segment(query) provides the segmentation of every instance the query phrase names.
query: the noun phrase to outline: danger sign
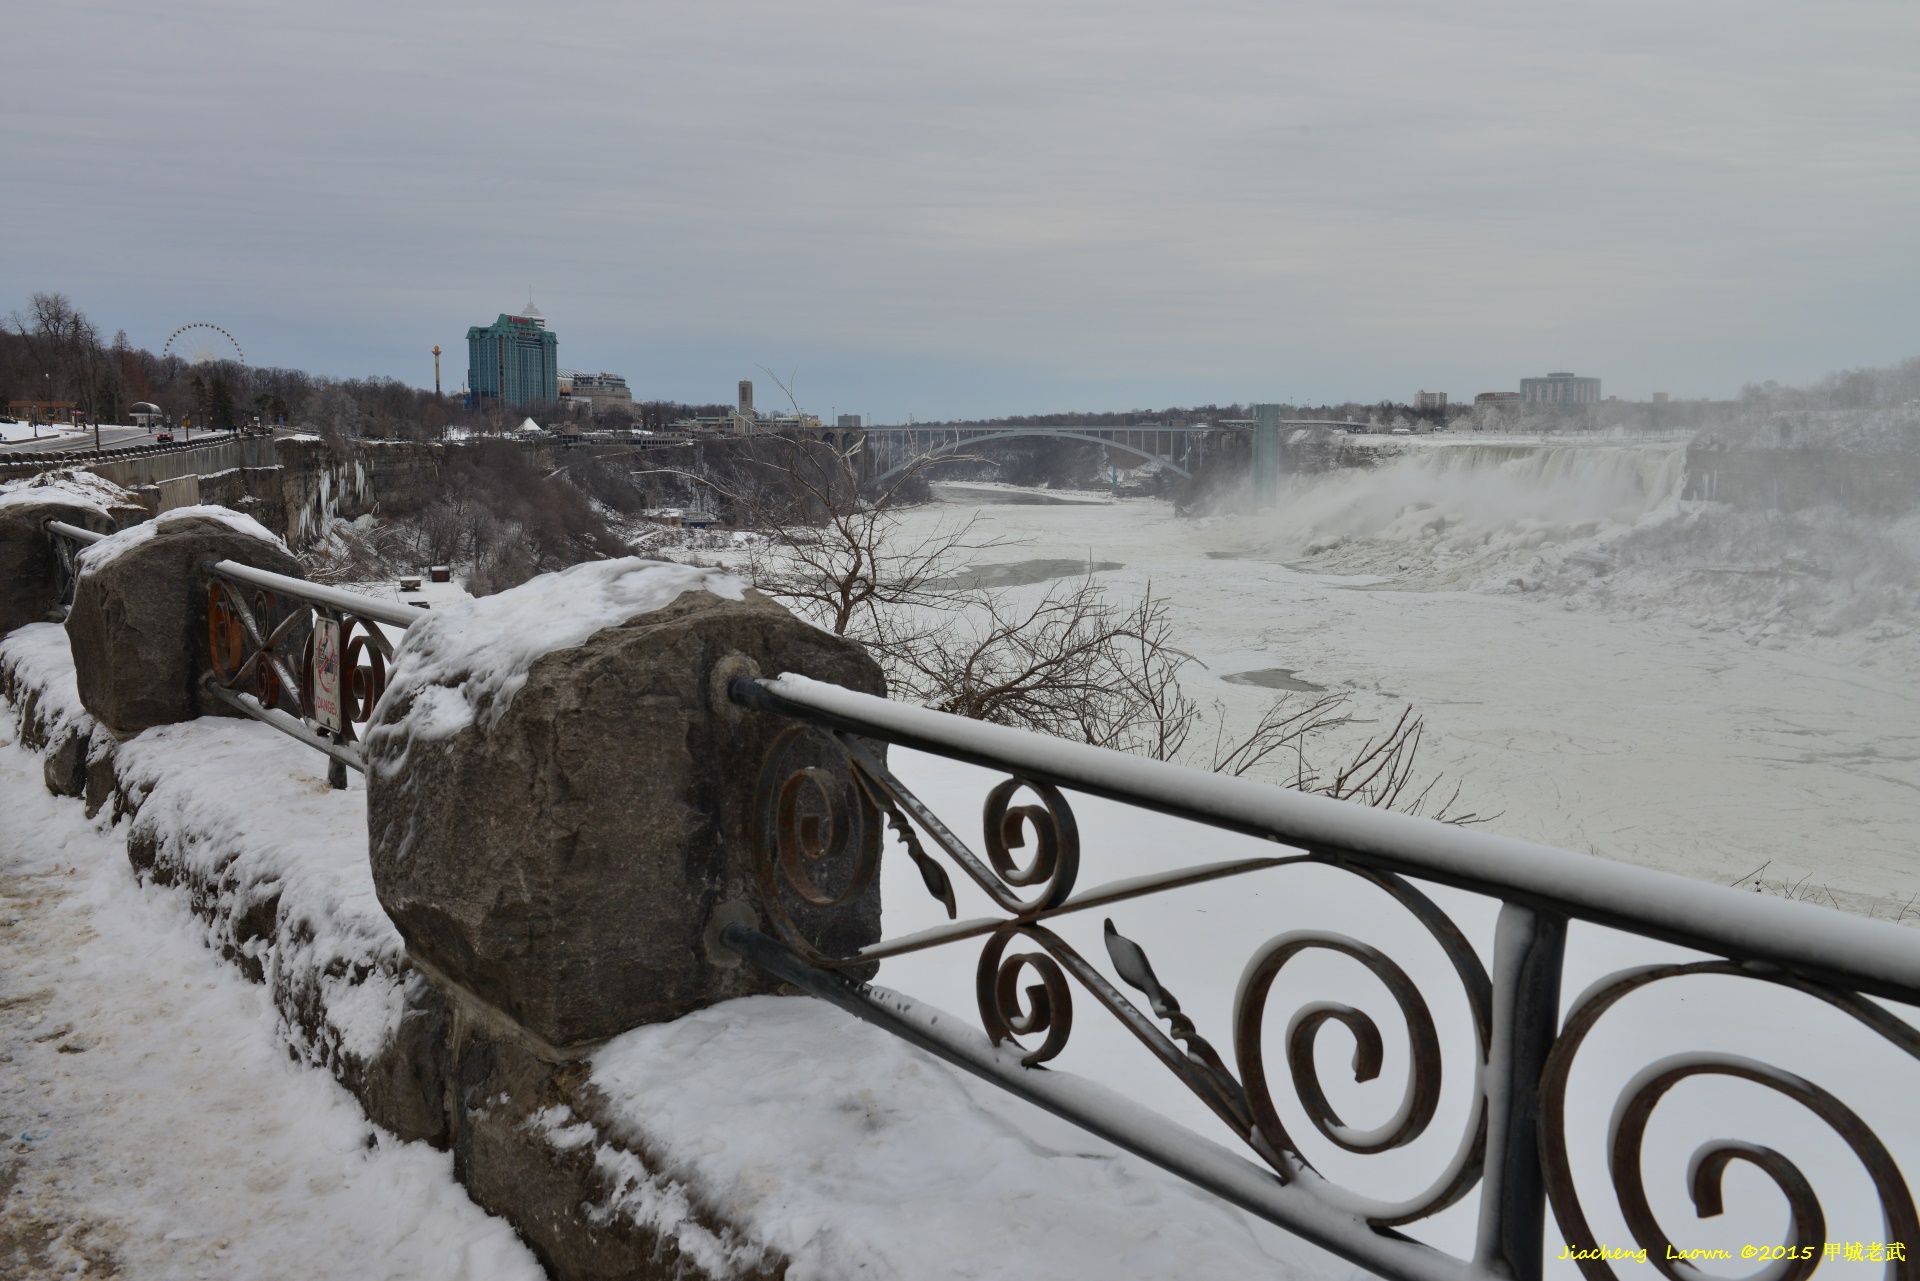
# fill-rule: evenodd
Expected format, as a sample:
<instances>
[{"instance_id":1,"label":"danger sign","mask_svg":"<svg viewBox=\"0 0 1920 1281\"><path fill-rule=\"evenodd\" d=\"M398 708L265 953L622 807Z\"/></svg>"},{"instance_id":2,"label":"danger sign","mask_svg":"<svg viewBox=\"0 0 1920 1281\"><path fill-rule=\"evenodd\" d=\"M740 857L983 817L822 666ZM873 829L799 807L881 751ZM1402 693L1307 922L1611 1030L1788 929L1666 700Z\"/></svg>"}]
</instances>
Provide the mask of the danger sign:
<instances>
[{"instance_id":1,"label":"danger sign","mask_svg":"<svg viewBox=\"0 0 1920 1281\"><path fill-rule=\"evenodd\" d=\"M343 728L341 699L340 623L335 619L321 618L316 620L313 653L313 708L315 720L321 725L337 733Z\"/></svg>"}]
</instances>

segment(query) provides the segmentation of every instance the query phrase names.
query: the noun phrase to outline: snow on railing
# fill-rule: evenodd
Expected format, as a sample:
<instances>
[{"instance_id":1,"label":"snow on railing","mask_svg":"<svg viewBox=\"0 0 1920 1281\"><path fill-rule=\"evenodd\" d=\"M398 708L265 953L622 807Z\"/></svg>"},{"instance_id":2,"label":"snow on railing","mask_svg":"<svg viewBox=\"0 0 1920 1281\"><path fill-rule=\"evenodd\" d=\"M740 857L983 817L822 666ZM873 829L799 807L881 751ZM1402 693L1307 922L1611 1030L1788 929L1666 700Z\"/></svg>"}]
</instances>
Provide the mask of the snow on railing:
<instances>
[{"instance_id":1,"label":"snow on railing","mask_svg":"<svg viewBox=\"0 0 1920 1281\"><path fill-rule=\"evenodd\" d=\"M1529 1281L1542 1275L1548 1203L1570 1255L1589 1281L1615 1281L1611 1258L1636 1257L1596 1240L1574 1184L1567 1142L1568 1077L1597 1020L1625 996L1668 979L1707 973L1774 985L1824 1001L1911 1058L1920 1058L1920 1034L1868 996L1920 1005L1920 939L1902 927L1286 789L952 716L789 675L730 682L732 701L794 721L764 757L752 819L758 901L779 938L733 923L720 938L762 968L1369 1270L1406 1281ZM1387 989L1405 1022L1411 1062L1395 1115L1371 1132L1345 1125L1329 1102L1314 1065L1317 1031L1337 1022L1354 1038L1356 1080L1379 1074L1383 1037L1367 1013L1334 1001L1311 1002L1294 1015L1284 1035L1294 1103L1321 1137L1350 1154L1373 1155L1404 1148L1430 1129L1441 1087L1441 1040L1419 984L1378 947L1327 929L1303 928L1272 937L1248 959L1231 1009L1230 1065L1157 977L1145 951L1106 921L1103 942L1115 981L1048 927L1059 917L1185 886L1304 863L1340 870L1392 896L1437 943L1466 997L1475 1051L1472 1100L1453 1156L1423 1193L1389 1203L1338 1185L1317 1171L1282 1123L1264 1056L1263 1027L1275 978L1297 956L1335 954L1359 963ZM1888 1281L1911 1281L1920 1231L1912 1196L1885 1144L1839 1099L1795 1074L1732 1054L1688 1053L1661 1060L1629 1080L1614 1109L1607 1156L1617 1205L1644 1257L1671 1281L1702 1281L1655 1220L1641 1176L1641 1142L1657 1101L1688 1078L1749 1080L1799 1102L1842 1138L1867 1172L1879 1201ZM1081 890L1079 828L1062 788L1278 843L1273 855L1195 866ZM809 913L851 900L878 876L880 822L891 826L930 894L956 916L951 866L984 891L998 912L831 955L808 934ZM1043 1069L1072 1035L1074 999L1092 998L1245 1144L1240 1154L1092 1083ZM1808 1179L1784 1154L1746 1141L1711 1140L1693 1154L1686 1182L1700 1216L1719 1215L1726 1167L1742 1161L1772 1180L1791 1212L1787 1242L1745 1257L1779 1260L1766 1281L1799 1281L1821 1263L1826 1220ZM973 982L988 1041L892 992L854 980L849 969L966 940L984 940ZM975 853L880 761L880 741L1005 773L984 800L985 858ZM1568 922L1577 920L1697 950L1715 959L1624 969L1587 988L1559 1019ZM1459 1258L1394 1231L1436 1216L1478 1187L1481 1192L1473 1257ZM1490 973L1460 927L1410 877L1499 902Z\"/></svg>"}]
</instances>

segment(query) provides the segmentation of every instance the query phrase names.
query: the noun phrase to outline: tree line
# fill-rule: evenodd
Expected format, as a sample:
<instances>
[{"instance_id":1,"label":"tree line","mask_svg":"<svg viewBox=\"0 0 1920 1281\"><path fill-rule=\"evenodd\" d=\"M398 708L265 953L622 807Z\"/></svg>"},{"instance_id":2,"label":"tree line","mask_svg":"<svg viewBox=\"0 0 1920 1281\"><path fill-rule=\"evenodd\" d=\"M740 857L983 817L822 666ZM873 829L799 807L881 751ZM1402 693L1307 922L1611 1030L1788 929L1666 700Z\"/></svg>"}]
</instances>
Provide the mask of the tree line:
<instances>
[{"instance_id":1,"label":"tree line","mask_svg":"<svg viewBox=\"0 0 1920 1281\"><path fill-rule=\"evenodd\" d=\"M364 438L438 440L456 426L484 435L512 429L529 417L548 427L577 412L559 401L510 407L491 404L470 410L460 396L442 396L391 378L336 379L291 368L246 365L229 359L196 362L135 347L122 329L111 339L62 292L36 292L26 307L0 319L0 409L17 402L71 403L88 422L128 422L133 404L152 403L175 424L190 418L195 426L224 430L251 425L300 427L334 439ZM725 413L731 406L686 404L658 399L600 415L596 427L662 429L682 417Z\"/></svg>"}]
</instances>

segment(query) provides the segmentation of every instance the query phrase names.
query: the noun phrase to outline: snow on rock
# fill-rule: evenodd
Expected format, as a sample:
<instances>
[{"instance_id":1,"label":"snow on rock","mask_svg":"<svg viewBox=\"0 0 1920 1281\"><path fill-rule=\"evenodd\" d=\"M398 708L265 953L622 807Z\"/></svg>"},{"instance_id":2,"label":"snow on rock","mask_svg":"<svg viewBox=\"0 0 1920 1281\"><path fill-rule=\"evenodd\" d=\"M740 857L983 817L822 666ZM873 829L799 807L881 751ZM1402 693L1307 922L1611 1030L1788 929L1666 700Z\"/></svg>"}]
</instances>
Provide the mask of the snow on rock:
<instances>
[{"instance_id":1,"label":"snow on rock","mask_svg":"<svg viewBox=\"0 0 1920 1281\"><path fill-rule=\"evenodd\" d=\"M51 499L69 502L88 508L103 517L110 516L110 507L139 507L139 499L132 493L92 472L75 469L62 469L41 473L27 479L0 483L0 508L35 503Z\"/></svg>"},{"instance_id":2,"label":"snow on rock","mask_svg":"<svg viewBox=\"0 0 1920 1281\"><path fill-rule=\"evenodd\" d=\"M585 563L536 578L509 591L437 608L409 630L393 668L381 711L403 697L411 700L405 715L389 724L378 712L368 736L446 738L474 724L488 730L503 716L534 662L546 654L580 644L596 632L665 607L687 591L704 590L729 600L743 600L746 582L728 573L668 562L625 558Z\"/></svg>"},{"instance_id":3,"label":"snow on rock","mask_svg":"<svg viewBox=\"0 0 1920 1281\"><path fill-rule=\"evenodd\" d=\"M591 1084L606 1100L605 1124L616 1137L659 1158L668 1172L726 1211L754 1240L788 1257L788 1281L864 1276L907 1278L1100 1278L1105 1281L1176 1276L1298 1276L1348 1272L1348 1268L1143 1162L814 999L754 996L718 1005L670 1023L634 1029L593 1056Z\"/></svg>"},{"instance_id":4,"label":"snow on rock","mask_svg":"<svg viewBox=\"0 0 1920 1281\"><path fill-rule=\"evenodd\" d=\"M222 506L203 504L176 508L161 513L153 519L115 533L85 549L78 559L80 577L84 578L97 572L132 548L152 539L169 525L191 517L211 518L225 524L236 531L264 540L290 555L285 542L251 517Z\"/></svg>"},{"instance_id":5,"label":"snow on rock","mask_svg":"<svg viewBox=\"0 0 1920 1281\"><path fill-rule=\"evenodd\" d=\"M539 1110L526 1119L524 1126L557 1152L590 1151L600 1196L584 1207L588 1221L603 1226L621 1218L673 1243L678 1252L714 1278L764 1274L779 1268L779 1257L745 1239L733 1226L716 1222L697 1205L684 1184L651 1170L637 1154L609 1141L597 1126L579 1117L568 1105L560 1103Z\"/></svg>"},{"instance_id":6,"label":"snow on rock","mask_svg":"<svg viewBox=\"0 0 1920 1281\"><path fill-rule=\"evenodd\" d=\"M365 792L360 786L337 792L326 784L326 758L264 724L224 718L205 718L147 731L119 747L114 764L120 786L137 812L127 835L129 858L157 882L186 886L196 915L204 919L207 941L251 978L269 984L289 1042L309 1060L354 1083L395 1039L408 1010L408 987L425 988L406 960L403 942L378 903L365 852Z\"/></svg>"},{"instance_id":7,"label":"snow on rock","mask_svg":"<svg viewBox=\"0 0 1920 1281\"><path fill-rule=\"evenodd\" d=\"M67 633L61 625L46 622L26 624L0 638L0 689L13 701L22 738L35 747L58 741L71 733L91 733L94 723L80 700Z\"/></svg>"}]
</instances>

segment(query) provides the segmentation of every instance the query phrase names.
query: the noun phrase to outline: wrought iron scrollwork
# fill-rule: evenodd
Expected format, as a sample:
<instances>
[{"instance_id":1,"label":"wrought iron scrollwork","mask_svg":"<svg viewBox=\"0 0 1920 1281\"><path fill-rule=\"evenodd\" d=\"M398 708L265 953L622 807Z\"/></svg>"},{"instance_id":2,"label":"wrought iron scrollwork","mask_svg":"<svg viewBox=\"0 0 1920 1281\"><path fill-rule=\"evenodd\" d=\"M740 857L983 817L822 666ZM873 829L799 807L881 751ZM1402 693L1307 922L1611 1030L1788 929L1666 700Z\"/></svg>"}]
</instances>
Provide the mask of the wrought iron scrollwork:
<instances>
[{"instance_id":1,"label":"wrought iron scrollwork","mask_svg":"<svg viewBox=\"0 0 1920 1281\"><path fill-rule=\"evenodd\" d=\"M1022 1035L1046 1033L1044 1043L1023 1055L1022 1063L1031 1068L1054 1058L1064 1048L1072 1028L1072 994L1059 964L1045 952L1028 952L1005 955L1007 944L1021 932L1014 930L993 934L980 957L977 973L977 992L982 1021L992 1043L998 1045ZM1029 967L1040 981L1026 988L1027 1006L1023 1012L1019 1002L1021 974Z\"/></svg>"},{"instance_id":2,"label":"wrought iron scrollwork","mask_svg":"<svg viewBox=\"0 0 1920 1281\"><path fill-rule=\"evenodd\" d=\"M1369 1270L1402 1281L1538 1281L1548 1206L1587 1281L1616 1281L1582 1210L1567 1158L1567 1092L1573 1064L1597 1022L1624 996L1670 977L1719 975L1766 981L1828 1003L1919 1060L1920 1032L1877 1001L1920 1005L1920 950L1886 923L1821 921L1811 911L1556 851L1131 758L785 677L731 683L733 701L815 727L852 777L851 792L890 824L949 923L864 946L814 965L754 931L731 926L731 945L764 969ZM1470 1011L1471 1040L1440 1036L1431 977L1368 943L1319 928L1279 933L1253 952L1232 1005L1231 1064L1158 974L1144 946L1105 923L1106 963L1097 965L1054 933L1056 918L1170 889L1309 862L1370 883L1414 919L1445 955ZM1745 1080L1801 1105L1844 1140L1871 1180L1884 1223L1887 1281L1919 1281L1920 1214L1890 1150L1846 1103L1806 1078L1761 1062L1725 1054L1687 1054L1652 1062L1617 1097L1606 1139L1612 1186L1633 1240L1668 1281L1705 1281L1656 1219L1641 1172L1646 1133L1660 1104L1688 1081ZM1279 850L1081 888L1080 834L1059 786L1277 844ZM1052 1072L1092 1002L1112 1015L1265 1163L1222 1161L1218 1146ZM1743 1139L1715 1139L1693 1153L1686 1184L1699 1217L1721 1215L1729 1169L1741 1163L1766 1176L1789 1208L1784 1243L1752 1254L1765 1266L1742 1281L1802 1281L1835 1251L1814 1182L1780 1150ZM968 940L981 942L974 986L990 1049L904 996L848 980L850 967ZM1451 1159L1424 1191L1393 1203L1334 1184L1312 1164L1301 1140L1364 1158L1427 1142L1460 1086L1468 1103ZM984 855L977 854L888 771L877 746L884 741L1002 772L983 814ZM1594 985L1561 1020L1566 934L1570 921L1693 948L1722 959L1625 971ZM1356 965L1385 990L1393 1016L1332 1000L1300 1000L1282 1024L1278 1010L1309 953ZM1336 1107L1317 1052L1330 1025L1353 1039L1352 1079L1398 1100L1383 1124L1354 1125ZM1498 902L1491 955L1499 989L1458 925L1401 872ZM1456 1206L1476 1185L1483 1188L1473 1258L1452 1257L1393 1229ZM957 920L956 880L972 880L1001 915ZM1408 1048L1404 1082L1388 1066L1402 1030ZM1269 1066L1285 1057L1293 1099ZM763 862L781 891L779 862Z\"/></svg>"},{"instance_id":3,"label":"wrought iron scrollwork","mask_svg":"<svg viewBox=\"0 0 1920 1281\"><path fill-rule=\"evenodd\" d=\"M759 785L756 870L763 903L783 940L812 963L832 970L870 962L876 948L835 956L797 927L792 902L831 907L871 881L878 859L860 856L833 891L821 891L812 868L844 848L842 828L884 814L929 892L955 917L953 882L929 845L984 892L1009 920L955 926L951 935L912 948L985 935L974 978L980 1018L991 1042L1017 1046L1024 1066L1039 1068L1064 1051L1074 1027L1076 987L1121 1023L1286 1182L1308 1175L1324 1198L1383 1227L1425 1218L1458 1201L1478 1180L1484 1159L1487 1119L1479 1085L1491 1048L1491 982L1463 933L1427 896L1396 875L1302 855L1247 860L1222 875L1316 860L1362 878L1397 900L1442 947L1463 989L1474 1021L1473 1103L1455 1154L1432 1187L1405 1202L1380 1201L1339 1189L1321 1178L1279 1118L1261 1040L1273 981L1290 959L1308 950L1330 951L1356 961L1385 986L1405 1022L1411 1055L1400 1105L1388 1123L1365 1132L1346 1125L1329 1101L1314 1064L1315 1037L1328 1022L1341 1024L1355 1039L1354 1080L1375 1081L1384 1067L1384 1039L1370 1015L1348 1005L1315 1001L1295 1012L1286 1029L1286 1058L1295 1096L1316 1132L1346 1152L1369 1155L1405 1147L1425 1135L1435 1115L1443 1083L1441 1043L1427 1003L1406 971L1374 947L1343 936L1317 932L1285 934L1268 941L1248 963L1235 1004L1235 1073L1156 974L1145 950L1106 920L1103 937L1114 975L1147 999L1144 1011L1095 965L1044 924L1053 916L1153 892L1176 882L1106 887L1074 897L1082 861L1079 831L1071 806L1056 787L1023 777L1007 777L990 790L983 805L984 858L976 854L889 771L871 745L851 734L797 726L784 731L767 754ZM822 763L831 744L842 768L829 773ZM1012 950L1017 939L1034 950Z\"/></svg>"},{"instance_id":4,"label":"wrought iron scrollwork","mask_svg":"<svg viewBox=\"0 0 1920 1281\"><path fill-rule=\"evenodd\" d=\"M821 914L854 901L873 885L881 845L878 812L855 775L846 754L829 734L804 726L790 726L774 739L764 758L755 800L754 871L760 901L783 940L817 965L835 967L858 963L858 958L839 955L832 939L821 937Z\"/></svg>"},{"instance_id":5,"label":"wrought iron scrollwork","mask_svg":"<svg viewBox=\"0 0 1920 1281\"><path fill-rule=\"evenodd\" d=\"M1861 1117L1828 1091L1796 1074L1742 1056L1694 1052L1665 1058L1640 1071L1623 1090L1611 1116L1608 1157L1611 1182L1622 1214L1637 1245L1668 1281L1700 1281L1702 1274L1682 1258L1648 1203L1642 1170L1642 1143L1651 1118L1661 1099L1683 1081L1705 1075L1746 1080L1775 1091L1812 1112L1843 1139L1870 1176L1878 1198L1887 1242L1920 1243L1920 1213L1892 1155ZM1777 984L1824 1001L1852 1017L1914 1058L1920 1059L1920 1032L1867 999L1772 969L1760 970L1730 960L1640 967L1611 975L1590 987L1571 1009L1542 1075L1540 1153L1552 1209L1588 1281L1612 1281L1616 1274L1598 1251L1572 1176L1567 1147L1567 1092L1573 1064L1590 1033L1605 1013L1630 994L1665 980L1698 975L1723 975ZM1789 1219L1784 1243L1791 1251L1750 1276L1749 1281L1803 1281L1824 1259L1826 1217L1812 1183L1790 1159L1772 1148L1740 1140L1715 1140L1701 1146L1692 1156L1687 1187L1698 1218L1713 1218L1724 1212L1722 1183L1728 1166L1741 1161L1764 1173L1787 1201ZM1887 1260L1887 1281L1914 1281L1915 1261L1904 1257Z\"/></svg>"},{"instance_id":6,"label":"wrought iron scrollwork","mask_svg":"<svg viewBox=\"0 0 1920 1281\"><path fill-rule=\"evenodd\" d=\"M224 690L252 694L264 708L285 710L308 721L318 721L315 703L317 619L338 625L340 727L333 731L336 742L353 742L384 692L393 645L376 624L351 614L320 607L258 587L250 590L215 576L208 582L207 637L214 682Z\"/></svg>"}]
</instances>

